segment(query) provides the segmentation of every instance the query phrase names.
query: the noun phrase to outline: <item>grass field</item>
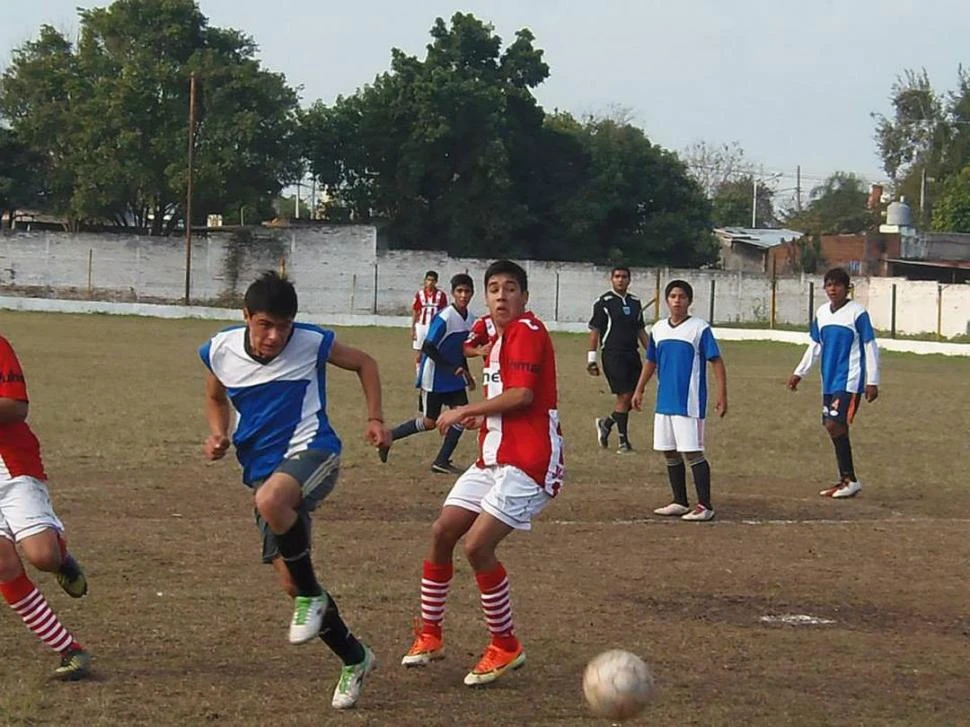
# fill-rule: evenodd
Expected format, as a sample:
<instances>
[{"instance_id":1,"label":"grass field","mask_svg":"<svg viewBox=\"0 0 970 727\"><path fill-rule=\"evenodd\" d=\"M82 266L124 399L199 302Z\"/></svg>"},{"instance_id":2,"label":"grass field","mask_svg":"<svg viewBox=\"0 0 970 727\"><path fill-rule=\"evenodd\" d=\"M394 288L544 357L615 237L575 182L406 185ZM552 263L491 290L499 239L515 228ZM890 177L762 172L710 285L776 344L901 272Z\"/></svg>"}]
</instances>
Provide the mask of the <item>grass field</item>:
<instances>
[{"instance_id":1,"label":"grass field","mask_svg":"<svg viewBox=\"0 0 970 727\"><path fill-rule=\"evenodd\" d=\"M659 521L650 510L669 501L663 460L649 450L651 416L634 416L630 428L636 454L624 458L595 447L592 418L611 407L603 382L586 376L583 338L557 335L563 427L567 440L567 485L527 535L514 535L500 553L510 572L517 628L530 657L526 668L479 692L460 684L487 640L470 569L459 559L446 624L449 658L423 671L399 667L416 611L419 571L436 511L453 478L427 472L439 440L430 433L399 444L387 466L362 444L364 408L355 377L335 370L330 376L330 411L346 446L341 483L315 517L314 544L318 571L348 620L381 660L356 711L341 715L328 706L339 665L320 643L291 648L285 640L290 607L259 557L249 501L233 462L206 464L201 458L203 370L194 349L219 327L211 323L109 317L0 313L0 332L12 341L25 365L32 396L31 423L43 443L54 503L92 583L89 598L74 603L44 574L36 579L59 614L95 655L96 679L85 683L53 684L45 679L56 662L8 610L0 620L0 724L284 725L335 724L454 725L493 724L595 724L581 701L580 678L584 662L604 648L621 647L640 653L657 674L657 697L637 723L673 725L966 724L970 718L970 584L968 580L970 505L966 360L884 353L882 397L859 415L852 437L863 493L853 501L824 500L815 493L832 480L835 457L820 425L816 374L794 395L783 384L802 352L797 347L767 343L723 344L730 385L730 414L707 427L718 520L708 524ZM338 337L373 352L383 367L386 418L395 423L413 414L412 361L404 330L341 329ZM768 625L761 617L804 613L834 622L815 626ZM456 459L470 462L475 444L466 436Z\"/></svg>"}]
</instances>

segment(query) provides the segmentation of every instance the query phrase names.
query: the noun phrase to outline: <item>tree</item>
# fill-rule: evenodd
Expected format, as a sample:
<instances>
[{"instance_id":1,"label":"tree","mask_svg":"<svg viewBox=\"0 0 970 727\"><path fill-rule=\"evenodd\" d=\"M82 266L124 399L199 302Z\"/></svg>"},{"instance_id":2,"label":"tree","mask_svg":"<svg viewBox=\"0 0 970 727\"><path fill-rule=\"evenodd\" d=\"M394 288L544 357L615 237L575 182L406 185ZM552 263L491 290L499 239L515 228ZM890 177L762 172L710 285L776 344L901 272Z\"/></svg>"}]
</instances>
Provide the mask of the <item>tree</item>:
<instances>
[{"instance_id":1,"label":"tree","mask_svg":"<svg viewBox=\"0 0 970 727\"><path fill-rule=\"evenodd\" d=\"M756 196L754 178L749 174L735 179L722 182L715 191L713 198L713 219L716 226L750 227L752 222L752 202L754 197L757 201L755 206L756 218L754 228L769 228L777 223L773 202L774 191L761 182L758 182Z\"/></svg>"},{"instance_id":2,"label":"tree","mask_svg":"<svg viewBox=\"0 0 970 727\"><path fill-rule=\"evenodd\" d=\"M76 49L50 26L42 29L40 38L18 49L0 84L0 111L30 146L52 160L52 209L74 219L101 219L120 225L148 226L153 234L169 232L183 219L187 177L189 78L192 72L199 78L195 160L195 223L203 220L207 212L224 212L246 203L255 207L274 197L296 171L296 152L291 141L296 125L297 96L280 75L263 71L255 57L256 43L237 31L210 27L193 0L118 0L108 7L80 11L81 29Z\"/></svg>"},{"instance_id":3,"label":"tree","mask_svg":"<svg viewBox=\"0 0 970 727\"><path fill-rule=\"evenodd\" d=\"M44 158L32 150L11 131L0 127L0 219L6 212L12 224L14 212L21 208L35 208L43 204L46 190L46 170Z\"/></svg>"},{"instance_id":4,"label":"tree","mask_svg":"<svg viewBox=\"0 0 970 727\"><path fill-rule=\"evenodd\" d=\"M677 157L655 146L634 126L608 119L591 119L582 124L567 114L546 115L531 92L550 72L530 30L519 30L513 43L504 50L492 27L467 14L456 13L448 26L440 17L434 25L424 61L393 49L391 69L348 98L338 98L331 107L319 102L301 116L301 141L312 172L325 184L331 200L327 215L386 219L389 238L399 247L442 249L457 255L493 256L504 255L569 260L682 260L697 264L710 261L709 205Z\"/></svg>"},{"instance_id":5,"label":"tree","mask_svg":"<svg viewBox=\"0 0 970 727\"><path fill-rule=\"evenodd\" d=\"M743 149L737 141L717 144L700 141L689 146L680 154L690 175L697 181L708 198L713 199L721 187L727 183L735 180L744 173L745 162Z\"/></svg>"},{"instance_id":6,"label":"tree","mask_svg":"<svg viewBox=\"0 0 970 727\"><path fill-rule=\"evenodd\" d=\"M918 212L925 221L932 215L931 202L949 177L956 175L970 163L970 72L961 66L957 70L957 87L948 93L938 93L933 87L925 70L905 70L892 86L891 101L893 111L891 118L878 114L872 114L876 120L876 141L885 169L895 184L897 194L905 196L918 207L926 196L927 208Z\"/></svg>"},{"instance_id":7,"label":"tree","mask_svg":"<svg viewBox=\"0 0 970 727\"><path fill-rule=\"evenodd\" d=\"M970 164L958 174L949 177L943 185L941 192L933 208L932 229L937 231L970 233Z\"/></svg>"},{"instance_id":8,"label":"tree","mask_svg":"<svg viewBox=\"0 0 970 727\"><path fill-rule=\"evenodd\" d=\"M868 186L865 180L852 173L838 171L831 175L821 184L811 191L809 201L804 210L790 215L786 220L786 225L794 229L815 235L828 234L853 234L863 232L875 225L874 213L867 209Z\"/></svg>"}]
</instances>

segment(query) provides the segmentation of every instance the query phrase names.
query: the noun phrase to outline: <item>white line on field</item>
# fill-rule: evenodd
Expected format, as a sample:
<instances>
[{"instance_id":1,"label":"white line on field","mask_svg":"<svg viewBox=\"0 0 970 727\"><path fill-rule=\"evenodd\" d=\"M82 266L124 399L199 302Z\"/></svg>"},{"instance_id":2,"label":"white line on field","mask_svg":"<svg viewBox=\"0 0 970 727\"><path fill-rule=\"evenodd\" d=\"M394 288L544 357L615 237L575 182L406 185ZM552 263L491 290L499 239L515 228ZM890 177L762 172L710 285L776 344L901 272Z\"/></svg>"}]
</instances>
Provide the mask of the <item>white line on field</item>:
<instances>
[{"instance_id":1,"label":"white line on field","mask_svg":"<svg viewBox=\"0 0 970 727\"><path fill-rule=\"evenodd\" d=\"M752 526L764 525L768 526L791 525L841 525L894 524L931 524L948 523L965 524L970 523L970 519L962 518L883 518L861 519L748 519L734 520L719 518L713 524L747 525ZM591 525L666 525L678 522L678 518L645 518L641 519L591 520L552 520L547 522L554 525L574 526Z\"/></svg>"}]
</instances>

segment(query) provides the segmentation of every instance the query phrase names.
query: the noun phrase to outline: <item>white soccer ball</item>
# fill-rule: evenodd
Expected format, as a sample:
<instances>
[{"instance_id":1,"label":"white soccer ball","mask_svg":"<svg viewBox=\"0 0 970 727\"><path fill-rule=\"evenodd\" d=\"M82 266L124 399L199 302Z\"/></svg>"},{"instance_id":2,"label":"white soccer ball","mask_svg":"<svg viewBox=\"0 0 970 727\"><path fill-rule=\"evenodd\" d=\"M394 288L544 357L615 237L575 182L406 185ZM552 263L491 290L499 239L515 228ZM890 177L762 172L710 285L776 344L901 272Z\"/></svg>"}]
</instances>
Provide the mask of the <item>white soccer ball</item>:
<instances>
[{"instance_id":1,"label":"white soccer ball","mask_svg":"<svg viewBox=\"0 0 970 727\"><path fill-rule=\"evenodd\" d=\"M636 655L627 651L617 649L604 652L592 659L586 666L583 677L583 690L587 701L591 709L596 715L614 720L627 719L641 712L653 693L653 679L647 664Z\"/></svg>"}]
</instances>

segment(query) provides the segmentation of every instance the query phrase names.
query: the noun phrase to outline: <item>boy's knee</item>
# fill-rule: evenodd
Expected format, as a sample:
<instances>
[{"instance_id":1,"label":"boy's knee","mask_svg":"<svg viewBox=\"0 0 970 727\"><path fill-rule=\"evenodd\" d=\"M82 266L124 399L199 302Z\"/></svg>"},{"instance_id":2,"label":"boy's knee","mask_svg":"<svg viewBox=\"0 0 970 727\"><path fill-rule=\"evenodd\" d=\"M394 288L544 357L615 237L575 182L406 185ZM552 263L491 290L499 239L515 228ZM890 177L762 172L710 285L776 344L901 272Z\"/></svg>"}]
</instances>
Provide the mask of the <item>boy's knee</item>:
<instances>
[{"instance_id":1,"label":"boy's knee","mask_svg":"<svg viewBox=\"0 0 970 727\"><path fill-rule=\"evenodd\" d=\"M477 570L484 566L488 565L494 558L494 547L492 543L471 537L466 539L463 546L465 556L471 566Z\"/></svg>"}]
</instances>

